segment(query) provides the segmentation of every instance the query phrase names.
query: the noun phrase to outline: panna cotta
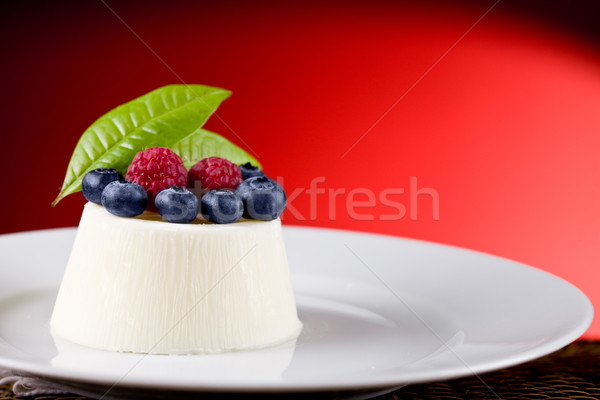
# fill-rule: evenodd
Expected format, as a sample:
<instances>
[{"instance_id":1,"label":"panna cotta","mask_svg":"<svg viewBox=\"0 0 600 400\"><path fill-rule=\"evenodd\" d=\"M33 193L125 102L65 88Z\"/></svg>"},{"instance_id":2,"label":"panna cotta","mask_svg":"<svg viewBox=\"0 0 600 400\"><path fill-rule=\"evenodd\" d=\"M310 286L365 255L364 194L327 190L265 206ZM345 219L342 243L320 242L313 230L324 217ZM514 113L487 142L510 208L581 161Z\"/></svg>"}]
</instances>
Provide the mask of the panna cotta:
<instances>
[{"instance_id":1,"label":"panna cotta","mask_svg":"<svg viewBox=\"0 0 600 400\"><path fill-rule=\"evenodd\" d=\"M280 220L265 221L243 220L229 224L207 223L199 219L190 224L173 224L162 221L157 213L146 213L134 218L123 218L111 214L98 204L86 203L60 288L50 323L53 334L72 342L93 348L113 351L158 354L185 354L212 353L265 347L278 344L297 337L303 327L298 318L291 283Z\"/></svg>"}]
</instances>

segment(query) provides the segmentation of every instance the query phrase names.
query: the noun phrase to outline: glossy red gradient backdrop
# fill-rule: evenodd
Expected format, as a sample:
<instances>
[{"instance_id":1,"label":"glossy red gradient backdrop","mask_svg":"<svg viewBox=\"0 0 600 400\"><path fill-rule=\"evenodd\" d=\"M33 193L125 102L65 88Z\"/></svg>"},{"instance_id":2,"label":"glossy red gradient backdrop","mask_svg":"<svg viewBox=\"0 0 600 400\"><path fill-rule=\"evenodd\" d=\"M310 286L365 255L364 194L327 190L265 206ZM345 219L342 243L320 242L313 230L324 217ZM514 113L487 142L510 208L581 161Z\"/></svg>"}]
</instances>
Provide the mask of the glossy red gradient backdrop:
<instances>
[{"instance_id":1,"label":"glossy red gradient backdrop","mask_svg":"<svg viewBox=\"0 0 600 400\"><path fill-rule=\"evenodd\" d=\"M160 86L172 83L200 83L229 88L235 93L206 125L254 153L272 176L281 176L295 213L285 212L284 223L385 233L457 245L515 259L553 273L579 286L599 308L600 146L600 48L581 37L536 20L530 20L500 4L458 42L494 2L453 2L288 4L266 3L109 3L118 17L101 2L81 2L63 6L17 4L3 13L2 36L3 115L1 168L5 179L0 199L1 233L76 225L84 202L80 195L70 196L53 209L49 205L58 192L71 152L84 129L107 110ZM439 196L439 220L434 219L431 196L419 195L417 218L411 218L411 176L420 188L432 188ZM347 210L349 191L365 187L376 196L374 207ZM381 202L378 196L386 189L405 189L386 198L407 213L400 220L381 220L381 216L401 212ZM325 192L312 199L304 190L318 177ZM600 336L600 323L595 321L587 336ZM331 200L329 190L345 191ZM357 194L355 200L369 200L366 194Z\"/></svg>"}]
</instances>

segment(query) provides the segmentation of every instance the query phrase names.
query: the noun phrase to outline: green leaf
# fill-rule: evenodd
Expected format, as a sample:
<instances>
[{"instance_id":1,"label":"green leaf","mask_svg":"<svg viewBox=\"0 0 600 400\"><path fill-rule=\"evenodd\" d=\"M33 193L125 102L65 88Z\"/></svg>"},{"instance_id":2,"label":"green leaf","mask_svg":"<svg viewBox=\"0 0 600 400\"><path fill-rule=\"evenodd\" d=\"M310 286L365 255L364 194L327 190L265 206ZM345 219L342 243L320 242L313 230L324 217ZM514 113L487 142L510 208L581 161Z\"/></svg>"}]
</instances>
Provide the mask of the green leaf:
<instances>
[{"instance_id":1,"label":"green leaf","mask_svg":"<svg viewBox=\"0 0 600 400\"><path fill-rule=\"evenodd\" d=\"M113 109L93 123L82 135L72 155L61 191L52 204L54 206L64 197L81 189L81 181L87 172L97 168L114 168L124 173L136 153L146 148L158 146L170 147L199 130L221 103L232 94L224 89L201 85L170 85L158 89Z\"/></svg>"},{"instance_id":2,"label":"green leaf","mask_svg":"<svg viewBox=\"0 0 600 400\"><path fill-rule=\"evenodd\" d=\"M200 160L207 157L216 156L225 158L236 164L242 164L248 162L261 168L260 163L248 153L225 138L217 134L204 129L200 129L170 147L171 149L183 159L185 165L188 169Z\"/></svg>"}]
</instances>

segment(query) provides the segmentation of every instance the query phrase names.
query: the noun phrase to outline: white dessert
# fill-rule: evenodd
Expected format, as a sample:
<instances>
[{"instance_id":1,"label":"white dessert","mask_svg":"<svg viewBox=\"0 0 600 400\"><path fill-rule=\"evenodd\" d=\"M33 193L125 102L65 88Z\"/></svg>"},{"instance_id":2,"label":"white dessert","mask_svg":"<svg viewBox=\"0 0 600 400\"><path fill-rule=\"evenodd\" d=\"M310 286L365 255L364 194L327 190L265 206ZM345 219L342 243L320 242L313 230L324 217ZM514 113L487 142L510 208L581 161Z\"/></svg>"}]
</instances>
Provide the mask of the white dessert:
<instances>
[{"instance_id":1,"label":"white dessert","mask_svg":"<svg viewBox=\"0 0 600 400\"><path fill-rule=\"evenodd\" d=\"M277 344L297 337L301 329L290 280L280 221L258 221L244 220L236 223L219 225L197 221L191 224L172 224L161 221L158 215L149 213L135 218L123 218L112 215L98 205L87 203L84 209L74 244L58 295L51 321L52 333L62 338L89 347L114 351L159 354L182 354L209 353L258 348Z\"/></svg>"}]
</instances>

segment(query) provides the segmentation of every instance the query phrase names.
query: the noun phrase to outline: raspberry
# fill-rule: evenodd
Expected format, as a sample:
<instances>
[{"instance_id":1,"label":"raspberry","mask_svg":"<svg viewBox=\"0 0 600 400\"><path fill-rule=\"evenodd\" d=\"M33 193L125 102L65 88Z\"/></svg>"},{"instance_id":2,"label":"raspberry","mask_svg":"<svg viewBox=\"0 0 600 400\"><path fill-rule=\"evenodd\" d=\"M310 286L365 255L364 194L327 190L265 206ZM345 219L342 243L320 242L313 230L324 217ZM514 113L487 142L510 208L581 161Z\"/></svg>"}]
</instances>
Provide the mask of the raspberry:
<instances>
[{"instance_id":1,"label":"raspberry","mask_svg":"<svg viewBox=\"0 0 600 400\"><path fill-rule=\"evenodd\" d=\"M210 157L201 160L191 167L188 174L188 188L194 188L196 192L203 193L216 189L236 189L238 185L242 182L240 167L226 159L218 157Z\"/></svg>"},{"instance_id":2,"label":"raspberry","mask_svg":"<svg viewBox=\"0 0 600 400\"><path fill-rule=\"evenodd\" d=\"M187 179L187 171L182 160L178 155L168 148L162 147L154 147L138 152L127 169L126 180L140 185L147 191L148 197L148 210L156 211L154 201L159 192L172 186L185 186Z\"/></svg>"}]
</instances>

